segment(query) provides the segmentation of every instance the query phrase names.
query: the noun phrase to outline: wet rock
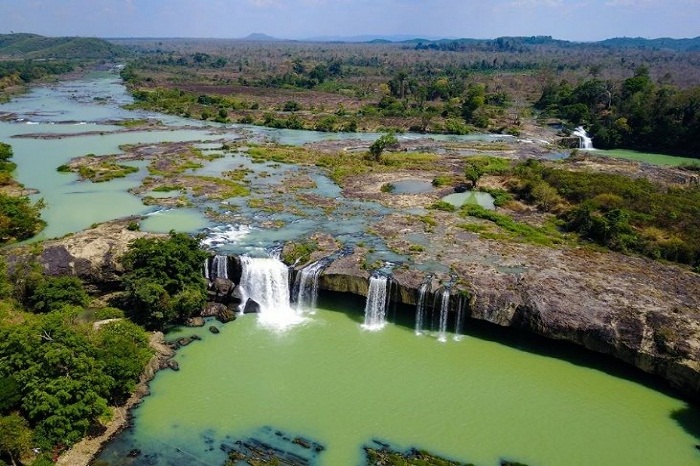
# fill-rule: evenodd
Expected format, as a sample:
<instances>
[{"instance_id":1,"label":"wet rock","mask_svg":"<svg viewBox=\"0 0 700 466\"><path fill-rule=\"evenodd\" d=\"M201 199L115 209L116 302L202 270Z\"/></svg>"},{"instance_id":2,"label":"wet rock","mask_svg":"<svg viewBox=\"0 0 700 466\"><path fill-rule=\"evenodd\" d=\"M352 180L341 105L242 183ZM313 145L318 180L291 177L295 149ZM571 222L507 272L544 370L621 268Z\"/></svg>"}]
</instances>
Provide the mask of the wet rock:
<instances>
[{"instance_id":1,"label":"wet rock","mask_svg":"<svg viewBox=\"0 0 700 466\"><path fill-rule=\"evenodd\" d=\"M214 317L221 311L226 309L226 305L219 303L210 301L206 303L201 313L201 317Z\"/></svg>"},{"instance_id":2,"label":"wet rock","mask_svg":"<svg viewBox=\"0 0 700 466\"><path fill-rule=\"evenodd\" d=\"M178 362L173 359L169 359L166 364L168 365L166 366L174 371L179 371L179 366Z\"/></svg>"},{"instance_id":3,"label":"wet rock","mask_svg":"<svg viewBox=\"0 0 700 466\"><path fill-rule=\"evenodd\" d=\"M127 453L127 457L132 458L136 458L141 455L141 450L139 449L132 449Z\"/></svg>"},{"instance_id":4,"label":"wet rock","mask_svg":"<svg viewBox=\"0 0 700 466\"><path fill-rule=\"evenodd\" d=\"M231 299L231 303L240 304L244 301L245 297L243 289L239 286L237 286L233 291L230 297Z\"/></svg>"},{"instance_id":5,"label":"wet rock","mask_svg":"<svg viewBox=\"0 0 700 466\"><path fill-rule=\"evenodd\" d=\"M454 187L454 192L457 193L463 193L473 188L472 187L472 186L466 183L460 183Z\"/></svg>"},{"instance_id":6,"label":"wet rock","mask_svg":"<svg viewBox=\"0 0 700 466\"><path fill-rule=\"evenodd\" d=\"M221 322L223 323L227 323L232 321L236 319L235 313L231 310L225 307L219 311L216 315L216 319Z\"/></svg>"},{"instance_id":7,"label":"wet rock","mask_svg":"<svg viewBox=\"0 0 700 466\"><path fill-rule=\"evenodd\" d=\"M214 292L216 297L219 302L225 302L232 292L236 285L230 280L221 278L216 278L212 283L212 289Z\"/></svg>"},{"instance_id":8,"label":"wet rock","mask_svg":"<svg viewBox=\"0 0 700 466\"><path fill-rule=\"evenodd\" d=\"M211 326L207 329L213 334L219 334L220 332L220 330L215 326Z\"/></svg>"},{"instance_id":9,"label":"wet rock","mask_svg":"<svg viewBox=\"0 0 700 466\"><path fill-rule=\"evenodd\" d=\"M258 303L252 299L248 299L244 308L243 313L246 314L255 313L259 313L260 311L260 307L259 303Z\"/></svg>"},{"instance_id":10,"label":"wet rock","mask_svg":"<svg viewBox=\"0 0 700 466\"><path fill-rule=\"evenodd\" d=\"M178 338L177 342L180 347L183 347L189 345L193 340L192 338L188 337L184 337L179 339Z\"/></svg>"},{"instance_id":11,"label":"wet rock","mask_svg":"<svg viewBox=\"0 0 700 466\"><path fill-rule=\"evenodd\" d=\"M188 319L187 320L185 324L185 325L189 327L203 327L205 324L204 319L201 317L192 317Z\"/></svg>"}]
</instances>

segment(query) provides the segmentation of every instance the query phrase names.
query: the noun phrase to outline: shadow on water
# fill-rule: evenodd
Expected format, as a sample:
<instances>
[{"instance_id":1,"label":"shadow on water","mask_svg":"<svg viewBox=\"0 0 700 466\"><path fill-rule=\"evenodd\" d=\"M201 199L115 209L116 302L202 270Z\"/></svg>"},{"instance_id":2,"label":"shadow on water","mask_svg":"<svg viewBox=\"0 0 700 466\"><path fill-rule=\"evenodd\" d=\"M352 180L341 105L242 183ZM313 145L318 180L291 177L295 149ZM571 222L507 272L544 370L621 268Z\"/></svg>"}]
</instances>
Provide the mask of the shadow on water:
<instances>
[{"instance_id":1,"label":"shadow on water","mask_svg":"<svg viewBox=\"0 0 700 466\"><path fill-rule=\"evenodd\" d=\"M688 397L669 386L667 382L660 377L645 372L608 354L598 353L573 343L559 340L554 340L512 327L503 327L487 322L466 317L461 335L501 344L518 350L545 357L558 359L579 366L601 371L611 376L631 381L674 398L688 400ZM325 308L344 313L354 322L363 323L365 298L347 293L324 292L319 295L319 304ZM402 305L392 305L387 310L387 320L393 324L412 332L415 332L415 306ZM700 439L700 413L694 405L688 405L689 414L681 416L683 421L690 425L696 426L697 432L687 430ZM451 319L448 329L454 329L454 324ZM429 319L433 318L430 309L427 313Z\"/></svg>"},{"instance_id":2,"label":"shadow on water","mask_svg":"<svg viewBox=\"0 0 700 466\"><path fill-rule=\"evenodd\" d=\"M679 426L683 428L686 432L694 437L700 443L700 411L696 405L687 405L680 409L673 411L670 416L673 420L677 422ZM696 445L696 448L700 449L700 445Z\"/></svg>"},{"instance_id":3,"label":"shadow on water","mask_svg":"<svg viewBox=\"0 0 700 466\"><path fill-rule=\"evenodd\" d=\"M700 450L700 409L695 401L689 401L687 397L671 387L660 377L645 372L610 355L595 352L569 342L548 339L522 330L509 327L503 327L484 321L468 318L465 323L462 335L508 346L514 349L545 357L559 359L575 365L600 371L611 376L636 383L670 397L685 400L686 404L683 408L673 411L668 416L699 443L696 447ZM345 293L323 292L319 298L319 302L324 308L343 313L354 322L360 324L364 322L364 313L365 297ZM387 319L393 324L412 332L415 332L415 307L404 305L391 305L387 311Z\"/></svg>"}]
</instances>

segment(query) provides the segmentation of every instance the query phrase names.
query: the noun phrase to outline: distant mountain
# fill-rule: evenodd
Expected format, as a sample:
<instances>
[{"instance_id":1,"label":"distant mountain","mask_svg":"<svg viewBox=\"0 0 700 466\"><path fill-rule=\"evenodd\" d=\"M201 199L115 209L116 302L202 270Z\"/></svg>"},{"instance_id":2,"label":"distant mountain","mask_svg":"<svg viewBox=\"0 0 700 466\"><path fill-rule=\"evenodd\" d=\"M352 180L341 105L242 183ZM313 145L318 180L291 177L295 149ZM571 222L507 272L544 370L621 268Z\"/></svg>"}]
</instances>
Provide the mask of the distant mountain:
<instances>
[{"instance_id":1,"label":"distant mountain","mask_svg":"<svg viewBox=\"0 0 700 466\"><path fill-rule=\"evenodd\" d=\"M0 34L0 57L28 59L108 59L123 56L126 52L120 47L101 39L93 38L69 37L47 37L34 34L22 33L12 34Z\"/></svg>"},{"instance_id":2,"label":"distant mountain","mask_svg":"<svg viewBox=\"0 0 700 466\"><path fill-rule=\"evenodd\" d=\"M423 41L440 40L445 38L441 37L429 36L424 38L420 38L416 35L358 35L356 36L322 36L306 38L302 41L317 42L342 42L363 43L361 42L378 43L406 42L413 41Z\"/></svg>"},{"instance_id":3,"label":"distant mountain","mask_svg":"<svg viewBox=\"0 0 700 466\"><path fill-rule=\"evenodd\" d=\"M241 40L248 41L268 42L275 41L285 41L285 39L278 38L262 33L253 33L241 39Z\"/></svg>"},{"instance_id":4,"label":"distant mountain","mask_svg":"<svg viewBox=\"0 0 700 466\"><path fill-rule=\"evenodd\" d=\"M606 47L615 48L630 48L653 49L667 49L679 51L696 51L700 50L700 37L684 39L661 38L653 39L620 37L604 40L597 43Z\"/></svg>"}]
</instances>

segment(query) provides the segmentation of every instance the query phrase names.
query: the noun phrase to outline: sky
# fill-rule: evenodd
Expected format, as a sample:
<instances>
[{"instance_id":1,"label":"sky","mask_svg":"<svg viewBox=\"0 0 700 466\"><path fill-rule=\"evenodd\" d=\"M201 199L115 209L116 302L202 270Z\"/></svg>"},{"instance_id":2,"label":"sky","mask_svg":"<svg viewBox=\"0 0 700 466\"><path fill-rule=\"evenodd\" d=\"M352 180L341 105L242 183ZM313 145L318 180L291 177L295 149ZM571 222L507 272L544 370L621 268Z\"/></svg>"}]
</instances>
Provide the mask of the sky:
<instances>
[{"instance_id":1,"label":"sky","mask_svg":"<svg viewBox=\"0 0 700 466\"><path fill-rule=\"evenodd\" d=\"M389 35L407 35L417 37L442 37L493 38L503 36L548 35L558 39L577 41L594 41L612 37L687 38L700 36L700 0L0 0L0 33L29 32L48 36L241 38L255 32L288 39L300 39L332 36Z\"/></svg>"}]
</instances>

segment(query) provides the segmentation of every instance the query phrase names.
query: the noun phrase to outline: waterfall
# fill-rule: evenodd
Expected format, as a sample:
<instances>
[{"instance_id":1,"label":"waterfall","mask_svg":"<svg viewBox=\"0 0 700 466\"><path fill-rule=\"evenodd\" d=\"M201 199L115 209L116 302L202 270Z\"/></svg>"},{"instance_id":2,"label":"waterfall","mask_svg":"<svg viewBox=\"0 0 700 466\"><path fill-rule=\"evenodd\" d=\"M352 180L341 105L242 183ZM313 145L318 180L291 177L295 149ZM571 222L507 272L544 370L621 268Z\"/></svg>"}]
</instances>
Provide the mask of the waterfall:
<instances>
[{"instance_id":1,"label":"waterfall","mask_svg":"<svg viewBox=\"0 0 700 466\"><path fill-rule=\"evenodd\" d=\"M303 268L297 273L294 285L295 297L295 308L297 313L301 313L305 310L313 312L316 308L316 304L318 295L318 278L329 262L329 260L320 260L310 264Z\"/></svg>"},{"instance_id":2,"label":"waterfall","mask_svg":"<svg viewBox=\"0 0 700 466\"><path fill-rule=\"evenodd\" d=\"M593 149L592 139L588 135L585 129L581 126L578 126L573 132L574 135L578 137L580 141L579 146L580 149L589 149L587 150Z\"/></svg>"},{"instance_id":3,"label":"waterfall","mask_svg":"<svg viewBox=\"0 0 700 466\"><path fill-rule=\"evenodd\" d=\"M454 339L457 340L461 339L464 316L465 309L464 308L464 297L461 295L458 301L456 321L455 328L455 334Z\"/></svg>"},{"instance_id":4,"label":"waterfall","mask_svg":"<svg viewBox=\"0 0 700 466\"><path fill-rule=\"evenodd\" d=\"M427 293L430 283L431 277L428 277L421 285L419 289L419 294L417 303L416 308L416 320L415 331L416 335L422 334L423 328L423 324L425 316L425 302Z\"/></svg>"},{"instance_id":5,"label":"waterfall","mask_svg":"<svg viewBox=\"0 0 700 466\"><path fill-rule=\"evenodd\" d=\"M448 289L444 289L441 295L441 304L440 308L439 321L438 340L442 342L448 341L446 336L447 332L448 311L449 307L450 293Z\"/></svg>"},{"instance_id":6,"label":"waterfall","mask_svg":"<svg viewBox=\"0 0 700 466\"><path fill-rule=\"evenodd\" d=\"M253 258L241 256L242 273L240 286L244 292L245 298L251 299L260 305L259 322L264 325L276 328L284 328L302 321L302 317L290 306L290 299L288 269L281 261L271 258ZM244 303L248 300L244 299Z\"/></svg>"},{"instance_id":7,"label":"waterfall","mask_svg":"<svg viewBox=\"0 0 700 466\"><path fill-rule=\"evenodd\" d=\"M219 278L228 279L228 256L222 255L216 255L211 258L211 263L209 266L208 261L205 261L205 278L212 280Z\"/></svg>"},{"instance_id":8,"label":"waterfall","mask_svg":"<svg viewBox=\"0 0 700 466\"><path fill-rule=\"evenodd\" d=\"M386 323L386 311L387 291L388 277L381 275L374 275L370 277L369 286L365 309L365 319L363 327L368 330L373 331L382 329Z\"/></svg>"}]
</instances>

